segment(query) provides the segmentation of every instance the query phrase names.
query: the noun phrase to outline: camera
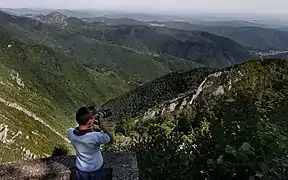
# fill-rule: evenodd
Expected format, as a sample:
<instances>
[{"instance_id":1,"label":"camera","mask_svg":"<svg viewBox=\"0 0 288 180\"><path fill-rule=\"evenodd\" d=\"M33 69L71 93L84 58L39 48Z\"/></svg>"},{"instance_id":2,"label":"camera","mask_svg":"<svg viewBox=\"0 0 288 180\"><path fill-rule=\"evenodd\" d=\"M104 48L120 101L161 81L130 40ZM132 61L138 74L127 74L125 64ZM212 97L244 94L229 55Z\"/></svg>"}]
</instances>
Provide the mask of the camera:
<instances>
[{"instance_id":1,"label":"camera","mask_svg":"<svg viewBox=\"0 0 288 180\"><path fill-rule=\"evenodd\" d=\"M103 109L105 110L100 110L95 112L95 114L102 117L103 118L107 118L111 116L112 115L112 111L109 109Z\"/></svg>"},{"instance_id":2,"label":"camera","mask_svg":"<svg viewBox=\"0 0 288 180\"><path fill-rule=\"evenodd\" d=\"M94 115L101 116L103 118L107 118L111 116L112 115L112 111L109 109L96 110L94 106L90 106L89 109L92 110Z\"/></svg>"}]
</instances>

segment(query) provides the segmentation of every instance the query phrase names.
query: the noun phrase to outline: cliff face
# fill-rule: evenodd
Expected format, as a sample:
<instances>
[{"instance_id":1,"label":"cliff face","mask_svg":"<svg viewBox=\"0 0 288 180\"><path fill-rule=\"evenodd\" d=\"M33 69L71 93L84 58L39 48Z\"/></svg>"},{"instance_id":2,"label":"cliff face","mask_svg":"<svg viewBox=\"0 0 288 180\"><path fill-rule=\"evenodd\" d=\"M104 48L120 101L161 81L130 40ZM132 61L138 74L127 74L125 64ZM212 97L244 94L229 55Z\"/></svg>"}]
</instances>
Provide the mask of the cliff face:
<instances>
[{"instance_id":1,"label":"cliff face","mask_svg":"<svg viewBox=\"0 0 288 180\"><path fill-rule=\"evenodd\" d=\"M239 71L237 72L238 76L235 78L229 77L229 71L226 71L222 70L224 71L219 71L209 75L204 79L198 87L198 88L188 91L182 95L174 99L170 100L150 109L144 113L143 119L146 119L153 118L158 115L162 115L166 112L172 112L176 110L180 110L187 106L194 104L192 103L200 102L203 98L203 94L208 92L215 96L223 95L226 92L231 90L232 86L233 83L239 81L241 77L243 74Z\"/></svg>"},{"instance_id":2,"label":"cliff face","mask_svg":"<svg viewBox=\"0 0 288 180\"><path fill-rule=\"evenodd\" d=\"M192 103L200 102L204 97L204 93L208 97L211 95L217 96L222 95L231 90L234 83L240 80L244 73L236 67L218 70L212 69L199 69L178 73L172 73L162 78L145 85L126 94L109 101L104 106L113 109L115 121L127 118L131 118L139 120L144 119L154 118L155 116L162 115L166 112L171 112L182 109L187 106L194 104Z\"/></svg>"},{"instance_id":3,"label":"cliff face","mask_svg":"<svg viewBox=\"0 0 288 180\"><path fill-rule=\"evenodd\" d=\"M8 163L0 165L0 179L3 180L25 180L29 179L37 180L35 179L56 180L62 180L75 179L74 168L75 160L75 156L66 156L62 157L52 157L48 158L23 161ZM138 180L138 172L136 156L133 152L122 152L120 153L111 153L103 154L106 179L109 180Z\"/></svg>"}]
</instances>

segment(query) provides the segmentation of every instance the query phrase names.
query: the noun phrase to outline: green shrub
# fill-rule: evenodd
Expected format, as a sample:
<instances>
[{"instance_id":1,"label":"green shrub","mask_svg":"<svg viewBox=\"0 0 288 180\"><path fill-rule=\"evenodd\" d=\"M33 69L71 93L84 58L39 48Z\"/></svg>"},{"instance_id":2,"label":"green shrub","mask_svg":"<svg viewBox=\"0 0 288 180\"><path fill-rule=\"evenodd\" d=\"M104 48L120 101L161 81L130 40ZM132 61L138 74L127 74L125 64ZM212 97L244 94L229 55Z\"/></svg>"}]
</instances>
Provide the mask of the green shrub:
<instances>
[{"instance_id":1,"label":"green shrub","mask_svg":"<svg viewBox=\"0 0 288 180\"><path fill-rule=\"evenodd\" d=\"M67 156L69 154L69 150L66 146L62 145L59 145L55 146L53 150L52 155L52 156L56 157L54 156Z\"/></svg>"}]
</instances>

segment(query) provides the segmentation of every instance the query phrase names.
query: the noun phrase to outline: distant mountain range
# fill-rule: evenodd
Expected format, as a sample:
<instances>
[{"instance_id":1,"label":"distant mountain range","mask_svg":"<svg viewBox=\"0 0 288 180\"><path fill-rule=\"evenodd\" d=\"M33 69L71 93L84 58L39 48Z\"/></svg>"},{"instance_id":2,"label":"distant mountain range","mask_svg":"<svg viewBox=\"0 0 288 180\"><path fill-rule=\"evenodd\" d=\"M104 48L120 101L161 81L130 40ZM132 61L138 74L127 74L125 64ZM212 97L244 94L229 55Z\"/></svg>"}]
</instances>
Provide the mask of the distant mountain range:
<instances>
[{"instance_id":1,"label":"distant mountain range","mask_svg":"<svg viewBox=\"0 0 288 180\"><path fill-rule=\"evenodd\" d=\"M280 26L273 28L270 25L257 23L247 21L233 20L229 21L225 20L221 21L205 21L197 20L193 21L175 20L171 21L162 19L160 20L156 18L150 18L150 20L138 18L136 14L130 14L99 16L101 17L78 16L76 12L73 15L73 12L67 13L63 10L59 11L44 15L26 15L42 22L47 23L43 21L48 21L55 18L51 17L54 15L58 15L59 18L55 20L58 21L62 18L62 21L69 18L74 17L73 19L83 25L83 23L77 19L79 17L83 21L90 23L96 22L105 24L109 26L126 25L139 25L164 27L185 30L189 31L194 30L205 31L214 34L227 37L246 47L250 50L266 51L273 50L287 50L287 35L286 28L283 24L283 27Z\"/></svg>"},{"instance_id":2,"label":"distant mountain range","mask_svg":"<svg viewBox=\"0 0 288 180\"><path fill-rule=\"evenodd\" d=\"M74 40L70 37L75 37L89 38L93 40L103 41L112 44L131 49L141 54L157 53L158 55L152 57L164 62L167 57L180 58L179 60L171 60L173 61L182 62L186 64L192 61L206 66L217 67L221 67L230 65L234 63L240 62L252 56L250 54L245 48L226 38L202 32L192 31L190 32L172 29L142 25L136 26L125 26L121 25L114 27L110 27L104 24L86 23L80 19L68 17L59 13L51 13L45 16L36 16L32 19L38 19L34 23L40 22L44 23L38 31L37 35L42 42L44 33L39 33L44 30L51 33L50 37L54 38L58 41L69 36L69 42ZM62 30L54 29L57 27L50 27L54 30L52 32L49 26L45 27L45 23L60 25ZM85 51L78 51L78 56L85 52L82 57L82 58L87 55ZM23 23L29 24L31 20L27 19L23 19ZM65 46L71 46L66 41L63 47L65 50ZM68 48L78 48L74 46ZM66 29L62 29L64 25ZM31 34L31 36L35 36L35 34ZM46 45L50 41L46 41ZM34 31L36 29L30 29ZM181 68L184 65L180 65Z\"/></svg>"},{"instance_id":3,"label":"distant mountain range","mask_svg":"<svg viewBox=\"0 0 288 180\"><path fill-rule=\"evenodd\" d=\"M246 47L251 50L269 51L270 50L287 50L288 46L287 42L288 38L288 33L285 29L285 27L277 29L267 28L258 24L251 23L247 22L238 21L216 22L200 24L192 24L185 22L176 22L170 21L168 22L153 22L154 25L163 26L168 28L172 28L190 31L192 30L196 30L208 32L217 35L226 37L231 39Z\"/></svg>"}]
</instances>

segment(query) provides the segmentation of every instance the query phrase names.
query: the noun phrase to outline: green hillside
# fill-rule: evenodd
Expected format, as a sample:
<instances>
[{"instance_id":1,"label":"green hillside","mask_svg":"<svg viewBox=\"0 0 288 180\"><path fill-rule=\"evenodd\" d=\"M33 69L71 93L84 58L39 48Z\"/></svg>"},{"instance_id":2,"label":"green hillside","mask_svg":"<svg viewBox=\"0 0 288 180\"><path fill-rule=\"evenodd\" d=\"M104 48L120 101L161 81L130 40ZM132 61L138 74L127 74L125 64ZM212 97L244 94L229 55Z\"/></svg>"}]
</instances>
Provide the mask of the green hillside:
<instances>
[{"instance_id":1,"label":"green hillside","mask_svg":"<svg viewBox=\"0 0 288 180\"><path fill-rule=\"evenodd\" d=\"M23 43L13 38L5 31L1 29L0 34L1 43L0 41L0 101L0 121L1 127L8 126L7 139L0 142L5 148L0 151L1 162L17 160L21 157L24 158L23 152L23 148L38 157L47 154L51 154L52 148L57 144L65 143L66 131L67 128L75 125L74 115L79 106L91 104L99 105L111 98L115 97L130 89L129 85L115 73L106 70L96 69L92 69L83 65L79 64L77 59L72 58L55 53L52 49L42 46L29 43Z\"/></svg>"},{"instance_id":2,"label":"green hillside","mask_svg":"<svg viewBox=\"0 0 288 180\"><path fill-rule=\"evenodd\" d=\"M151 108L152 108L169 100L177 97L189 91L193 91L198 88L198 87L206 76L216 71L212 69L206 68L198 68L198 69L180 72L171 73L137 88L122 95L108 101L102 106L108 108L112 109L114 113L114 117L116 120L130 118L134 118L140 115L142 115Z\"/></svg>"}]
</instances>

